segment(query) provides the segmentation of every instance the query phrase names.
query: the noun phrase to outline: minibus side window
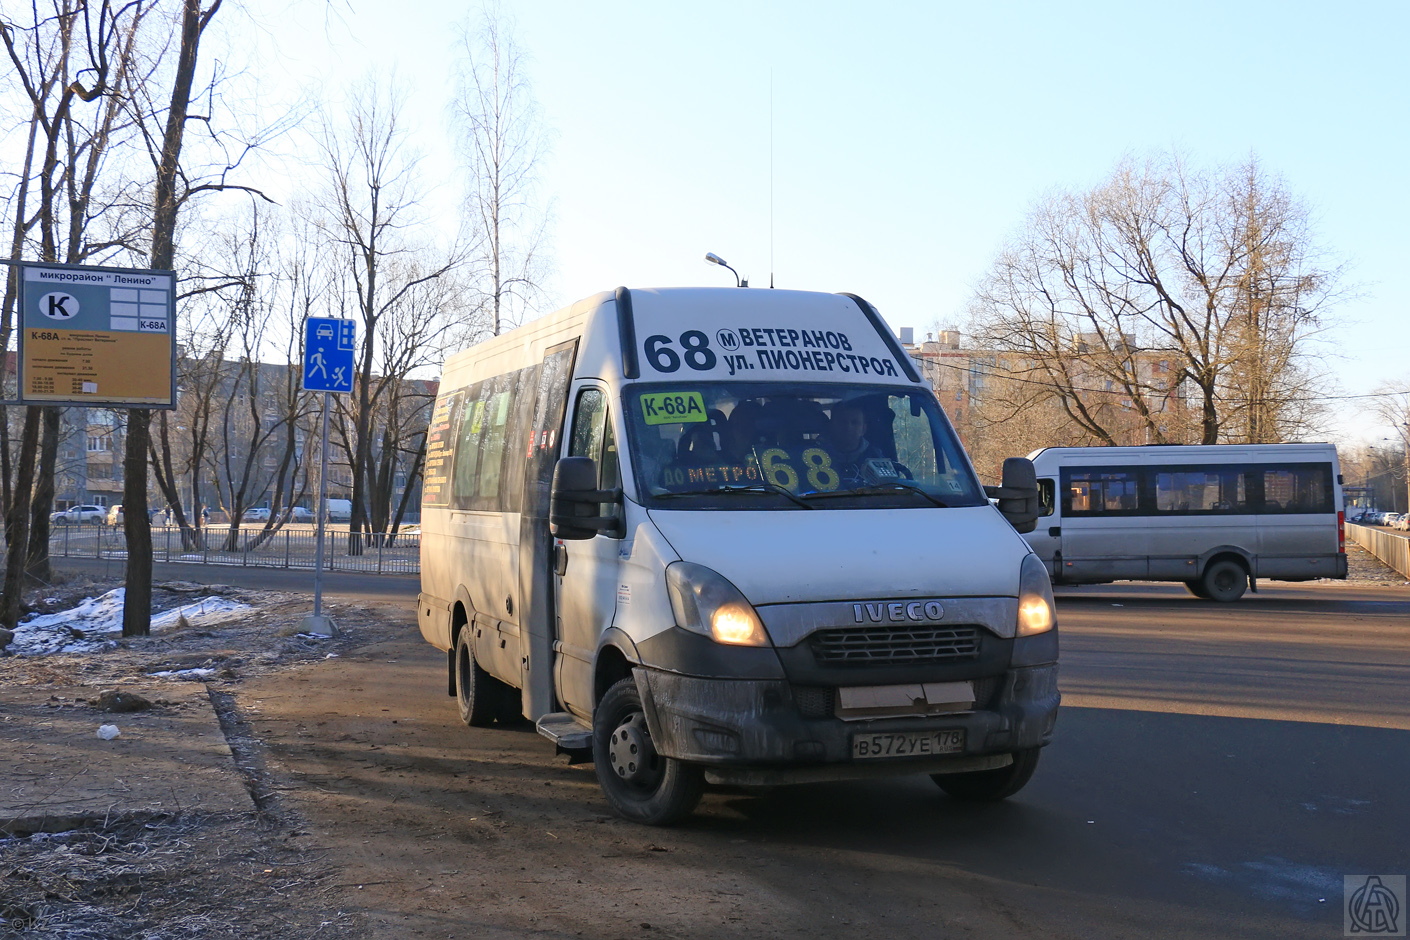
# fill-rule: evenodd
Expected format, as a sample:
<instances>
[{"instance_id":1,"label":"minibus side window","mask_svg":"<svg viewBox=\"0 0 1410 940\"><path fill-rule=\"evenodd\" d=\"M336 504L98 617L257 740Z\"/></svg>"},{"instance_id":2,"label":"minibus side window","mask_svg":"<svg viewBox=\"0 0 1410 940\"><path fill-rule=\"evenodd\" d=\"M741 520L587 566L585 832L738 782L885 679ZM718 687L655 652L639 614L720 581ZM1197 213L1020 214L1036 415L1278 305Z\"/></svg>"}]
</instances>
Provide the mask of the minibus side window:
<instances>
[{"instance_id":1,"label":"minibus side window","mask_svg":"<svg viewBox=\"0 0 1410 940\"><path fill-rule=\"evenodd\" d=\"M1154 472L1155 492L1155 508L1158 513L1181 513L1200 512L1223 513L1248 513L1249 505L1245 472L1238 466L1208 466L1183 468L1159 469Z\"/></svg>"},{"instance_id":2,"label":"minibus side window","mask_svg":"<svg viewBox=\"0 0 1410 940\"><path fill-rule=\"evenodd\" d=\"M528 432L531 425L535 381L537 370L535 366L512 373L512 396L508 421L509 425L504 450L502 476L506 483L501 488L499 503L503 512L521 512Z\"/></svg>"},{"instance_id":3,"label":"minibus side window","mask_svg":"<svg viewBox=\"0 0 1410 940\"><path fill-rule=\"evenodd\" d=\"M1064 510L1065 514L1080 515L1137 514L1140 508L1139 491L1140 474L1134 470L1100 469L1063 471L1067 483Z\"/></svg>"},{"instance_id":4,"label":"minibus side window","mask_svg":"<svg viewBox=\"0 0 1410 940\"><path fill-rule=\"evenodd\" d=\"M1052 479L1044 478L1039 480L1039 516L1051 516L1054 512L1055 483Z\"/></svg>"},{"instance_id":5,"label":"minibus side window","mask_svg":"<svg viewBox=\"0 0 1410 940\"><path fill-rule=\"evenodd\" d=\"M1264 511L1270 513L1329 513L1334 511L1334 498L1331 480L1331 466L1327 464L1317 465L1298 465L1266 468L1262 473Z\"/></svg>"},{"instance_id":6,"label":"minibus side window","mask_svg":"<svg viewBox=\"0 0 1410 940\"><path fill-rule=\"evenodd\" d=\"M492 511L501 510L500 499L500 488L514 383L513 375L503 375L494 380L492 393L486 396L483 418L484 435L481 447L480 483L475 508Z\"/></svg>"},{"instance_id":7,"label":"minibus side window","mask_svg":"<svg viewBox=\"0 0 1410 940\"><path fill-rule=\"evenodd\" d=\"M574 416L569 445L569 456L590 457L598 467L598 489L613 489L620 486L620 472L618 450L605 395L599 389L589 388L580 392ZM605 516L610 515L617 510L612 504L601 504L599 514Z\"/></svg>"},{"instance_id":8,"label":"minibus side window","mask_svg":"<svg viewBox=\"0 0 1410 940\"><path fill-rule=\"evenodd\" d=\"M478 484L478 473L480 461L480 442L484 427L484 403L482 393L487 383L482 382L467 387L464 393L456 439L450 503L453 509L471 509Z\"/></svg>"},{"instance_id":9,"label":"minibus side window","mask_svg":"<svg viewBox=\"0 0 1410 940\"><path fill-rule=\"evenodd\" d=\"M580 392L575 411L569 447L568 456L583 456L598 460L602 447L602 442L606 412L606 398L600 390L595 388L587 388Z\"/></svg>"}]
</instances>

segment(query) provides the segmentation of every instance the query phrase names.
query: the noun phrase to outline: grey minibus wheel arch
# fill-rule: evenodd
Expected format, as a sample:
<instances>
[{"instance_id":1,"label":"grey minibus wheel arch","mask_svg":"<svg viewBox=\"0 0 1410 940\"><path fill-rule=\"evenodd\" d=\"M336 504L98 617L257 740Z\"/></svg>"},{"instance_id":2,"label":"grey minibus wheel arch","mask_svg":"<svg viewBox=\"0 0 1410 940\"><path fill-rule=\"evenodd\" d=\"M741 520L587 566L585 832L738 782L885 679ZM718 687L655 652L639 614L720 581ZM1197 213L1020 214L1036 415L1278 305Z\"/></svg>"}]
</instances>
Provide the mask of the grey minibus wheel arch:
<instances>
[{"instance_id":1,"label":"grey minibus wheel arch","mask_svg":"<svg viewBox=\"0 0 1410 940\"><path fill-rule=\"evenodd\" d=\"M704 777L701 768L658 755L652 745L640 696L634 678L629 676L615 683L602 698L594 712L592 737L594 770L609 804L616 813L629 820L648 825L662 826L672 824L690 813L703 795Z\"/></svg>"}]
</instances>

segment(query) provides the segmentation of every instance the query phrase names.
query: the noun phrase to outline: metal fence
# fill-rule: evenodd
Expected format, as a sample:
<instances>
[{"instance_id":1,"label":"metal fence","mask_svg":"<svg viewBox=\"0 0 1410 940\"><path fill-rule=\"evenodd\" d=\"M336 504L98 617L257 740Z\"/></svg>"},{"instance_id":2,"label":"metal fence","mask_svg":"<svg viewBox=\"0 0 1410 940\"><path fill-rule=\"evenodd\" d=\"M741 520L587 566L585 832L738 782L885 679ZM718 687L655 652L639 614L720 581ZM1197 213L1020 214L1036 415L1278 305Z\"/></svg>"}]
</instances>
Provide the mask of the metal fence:
<instances>
[{"instance_id":1,"label":"metal fence","mask_svg":"<svg viewBox=\"0 0 1410 940\"><path fill-rule=\"evenodd\" d=\"M316 531L313 525L289 525L267 534L260 523L239 526L211 525L184 534L179 527L161 526L152 528L154 561L231 566L314 569L316 558ZM324 570L395 574L419 574L420 532L399 533L394 536L374 536L360 540L358 554L350 550L348 529L344 527L328 529L325 534ZM89 524L53 527L50 542L50 556L124 559L128 555L123 527Z\"/></svg>"},{"instance_id":2,"label":"metal fence","mask_svg":"<svg viewBox=\"0 0 1410 940\"><path fill-rule=\"evenodd\" d=\"M1410 539L1378 529L1352 524L1346 524L1346 531L1349 538L1406 577L1410 579Z\"/></svg>"}]
</instances>

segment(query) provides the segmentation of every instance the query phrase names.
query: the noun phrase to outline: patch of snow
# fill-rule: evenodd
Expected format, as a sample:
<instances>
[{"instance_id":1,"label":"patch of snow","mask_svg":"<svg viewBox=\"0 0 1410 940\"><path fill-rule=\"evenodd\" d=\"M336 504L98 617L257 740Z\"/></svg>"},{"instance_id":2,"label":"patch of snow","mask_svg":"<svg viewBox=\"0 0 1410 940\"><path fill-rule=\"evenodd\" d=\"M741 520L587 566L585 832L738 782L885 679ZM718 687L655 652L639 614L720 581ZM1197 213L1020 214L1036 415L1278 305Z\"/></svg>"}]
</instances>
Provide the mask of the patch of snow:
<instances>
[{"instance_id":1,"label":"patch of snow","mask_svg":"<svg viewBox=\"0 0 1410 940\"><path fill-rule=\"evenodd\" d=\"M149 673L147 674L152 677L169 678L206 678L216 674L215 668L191 668L180 670L167 670Z\"/></svg>"},{"instance_id":2,"label":"patch of snow","mask_svg":"<svg viewBox=\"0 0 1410 940\"><path fill-rule=\"evenodd\" d=\"M74 609L34 616L16 626L10 652L25 656L92 652L112 647L121 636L125 588L117 588L95 598L87 598ZM154 616L150 624L153 632L174 627L183 614L192 626L209 626L242 616L251 607L223 597L211 596Z\"/></svg>"},{"instance_id":3,"label":"patch of snow","mask_svg":"<svg viewBox=\"0 0 1410 940\"><path fill-rule=\"evenodd\" d=\"M230 614L250 610L250 606L227 598L213 595L153 616L151 622L151 630L156 631L175 627L183 615L190 624L208 626L234 619Z\"/></svg>"}]
</instances>

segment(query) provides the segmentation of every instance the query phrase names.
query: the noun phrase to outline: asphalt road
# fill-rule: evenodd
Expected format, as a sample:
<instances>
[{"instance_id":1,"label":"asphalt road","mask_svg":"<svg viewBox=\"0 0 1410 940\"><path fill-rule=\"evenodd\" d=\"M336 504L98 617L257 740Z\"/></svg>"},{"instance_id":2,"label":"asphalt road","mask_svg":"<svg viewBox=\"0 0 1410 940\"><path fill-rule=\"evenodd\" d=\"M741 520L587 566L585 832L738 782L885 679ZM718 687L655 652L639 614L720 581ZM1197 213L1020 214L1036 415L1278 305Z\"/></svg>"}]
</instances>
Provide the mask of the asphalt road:
<instances>
[{"instance_id":1,"label":"asphalt road","mask_svg":"<svg viewBox=\"0 0 1410 940\"><path fill-rule=\"evenodd\" d=\"M376 928L375 936L949 937L1230 937L1321 938L1341 936L1344 876L1409 873L1410 687L1410 587L1318 583L1271 585L1229 606L1197 601L1178 586L1133 584L1059 591L1064 702L1056 738L1027 788L1005 804L975 807L948 800L924 777L750 791L712 791L692 818L674 830L646 829L611 818L588 766L571 766L528 727L466 729L446 695L443 656L420 640L410 609L389 639L354 656L320 662L251 686L239 696L281 779L283 798L302 813Z\"/></svg>"}]
</instances>

